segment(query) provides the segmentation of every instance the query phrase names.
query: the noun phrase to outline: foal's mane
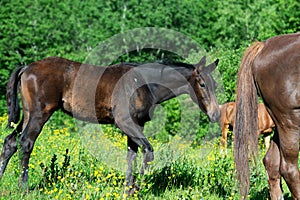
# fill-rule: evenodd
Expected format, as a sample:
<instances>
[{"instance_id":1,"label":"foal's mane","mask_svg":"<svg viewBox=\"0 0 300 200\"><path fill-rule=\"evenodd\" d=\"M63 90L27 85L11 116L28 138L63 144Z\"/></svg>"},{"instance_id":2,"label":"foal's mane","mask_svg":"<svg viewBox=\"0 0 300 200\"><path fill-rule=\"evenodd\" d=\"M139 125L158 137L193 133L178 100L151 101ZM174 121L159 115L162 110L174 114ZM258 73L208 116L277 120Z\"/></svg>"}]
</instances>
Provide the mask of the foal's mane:
<instances>
[{"instance_id":1,"label":"foal's mane","mask_svg":"<svg viewBox=\"0 0 300 200\"><path fill-rule=\"evenodd\" d=\"M182 62L180 62L168 59L165 59L159 62L158 63L172 67L184 67L190 69L195 69L195 66L194 65Z\"/></svg>"},{"instance_id":2,"label":"foal's mane","mask_svg":"<svg viewBox=\"0 0 300 200\"><path fill-rule=\"evenodd\" d=\"M151 62L139 63L129 63L125 62L120 64L122 65L126 65L134 67L138 67L144 65L144 64L160 64L165 66L174 67L172 68L182 67L190 69L195 69L195 66L191 64L175 61L174 60L164 59L164 60L152 62L152 63Z\"/></svg>"}]
</instances>

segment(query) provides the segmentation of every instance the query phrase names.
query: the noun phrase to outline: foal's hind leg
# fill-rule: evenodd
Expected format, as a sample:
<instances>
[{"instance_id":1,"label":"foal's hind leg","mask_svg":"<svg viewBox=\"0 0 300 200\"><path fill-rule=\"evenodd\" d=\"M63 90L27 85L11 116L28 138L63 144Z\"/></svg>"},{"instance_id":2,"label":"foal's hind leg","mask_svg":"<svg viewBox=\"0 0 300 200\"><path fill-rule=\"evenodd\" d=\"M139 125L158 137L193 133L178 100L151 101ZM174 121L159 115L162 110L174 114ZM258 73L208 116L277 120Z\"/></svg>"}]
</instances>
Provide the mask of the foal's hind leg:
<instances>
[{"instance_id":1,"label":"foal's hind leg","mask_svg":"<svg viewBox=\"0 0 300 200\"><path fill-rule=\"evenodd\" d=\"M23 119L22 120L17 127L11 134L6 137L4 142L2 152L0 158L0 179L1 179L8 163L13 154L17 151L17 137L18 133L20 133L22 129Z\"/></svg>"},{"instance_id":2,"label":"foal's hind leg","mask_svg":"<svg viewBox=\"0 0 300 200\"><path fill-rule=\"evenodd\" d=\"M34 112L30 113L30 115L26 125L20 137L21 153L20 151L21 159L22 173L20 182L19 183L19 187L22 182L22 185L26 187L28 179L28 168L30 156L34 146L34 144L41 131L43 126L48 119L52 115L53 111L47 110L41 110L43 111Z\"/></svg>"},{"instance_id":3,"label":"foal's hind leg","mask_svg":"<svg viewBox=\"0 0 300 200\"><path fill-rule=\"evenodd\" d=\"M226 151L227 149L227 135L229 127L229 125L225 123L224 124L223 123L221 127L222 131L222 137L220 143L221 143L221 147L225 149Z\"/></svg>"},{"instance_id":4,"label":"foal's hind leg","mask_svg":"<svg viewBox=\"0 0 300 200\"><path fill-rule=\"evenodd\" d=\"M266 151L268 148L269 150L270 145L270 142L271 136L269 135L265 136L264 137L264 141Z\"/></svg>"},{"instance_id":5,"label":"foal's hind leg","mask_svg":"<svg viewBox=\"0 0 300 200\"><path fill-rule=\"evenodd\" d=\"M275 199L283 199L283 196L281 182L281 177L279 169L280 169L280 154L278 145L279 145L278 137L278 133L276 129L270 146L263 160L263 162L267 171L268 176L268 180L270 191L270 195L272 200Z\"/></svg>"}]
</instances>

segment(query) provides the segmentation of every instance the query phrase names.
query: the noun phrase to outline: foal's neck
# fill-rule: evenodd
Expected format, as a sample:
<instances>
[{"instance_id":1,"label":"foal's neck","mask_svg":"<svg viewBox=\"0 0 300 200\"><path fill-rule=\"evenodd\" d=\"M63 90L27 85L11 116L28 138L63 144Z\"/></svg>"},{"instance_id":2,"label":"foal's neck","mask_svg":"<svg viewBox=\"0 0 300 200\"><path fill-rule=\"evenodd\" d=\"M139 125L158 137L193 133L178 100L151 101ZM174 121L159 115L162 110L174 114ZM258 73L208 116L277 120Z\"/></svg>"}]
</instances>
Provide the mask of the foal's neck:
<instances>
[{"instance_id":1,"label":"foal's neck","mask_svg":"<svg viewBox=\"0 0 300 200\"><path fill-rule=\"evenodd\" d=\"M154 96L155 101L156 105L157 103L161 103L165 101L180 95L182 94L186 94L189 92L189 88L190 86L188 80L191 76L193 72L192 70L184 67L180 67L174 68L168 67L162 71L160 80L157 84L153 84L149 87L153 96Z\"/></svg>"}]
</instances>

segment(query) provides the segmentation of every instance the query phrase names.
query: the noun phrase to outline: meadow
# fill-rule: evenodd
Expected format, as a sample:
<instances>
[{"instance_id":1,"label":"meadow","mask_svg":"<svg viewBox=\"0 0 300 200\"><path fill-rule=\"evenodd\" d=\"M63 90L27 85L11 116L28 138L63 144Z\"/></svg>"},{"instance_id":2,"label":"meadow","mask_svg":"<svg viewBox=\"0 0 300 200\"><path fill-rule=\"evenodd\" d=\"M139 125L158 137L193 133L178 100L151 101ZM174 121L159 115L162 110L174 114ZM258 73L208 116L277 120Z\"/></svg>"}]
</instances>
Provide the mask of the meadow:
<instances>
[{"instance_id":1,"label":"meadow","mask_svg":"<svg viewBox=\"0 0 300 200\"><path fill-rule=\"evenodd\" d=\"M150 136L155 153L155 159L143 177L136 172L137 180L141 189L131 197L124 194L124 187L126 151L126 137L120 133L118 129L110 125L102 126L99 132L95 125L81 124L59 113L47 123L37 141L30 160L28 193L18 187L18 180L21 172L18 153L13 156L1 181L0 199L126 199L227 199L240 199L237 182L235 176L233 157L231 144L226 150L220 149L219 142L220 137L208 138L199 143L184 143L182 136L170 136L168 142L163 142ZM268 191L267 178L261 159L265 151L262 144L259 151L259 161L257 166L252 168L251 181L251 188L248 199L269 199ZM11 131L6 129L7 115L0 117L1 131L0 143L3 143L4 137ZM287 200L290 195L285 185L285 196ZM141 163L140 156L137 163ZM83 125L87 127L82 129Z\"/></svg>"},{"instance_id":2,"label":"meadow","mask_svg":"<svg viewBox=\"0 0 300 200\"><path fill-rule=\"evenodd\" d=\"M151 40L160 43L166 42L151 32L147 32L147 27L162 28L171 32L176 31L196 41L203 51L194 58L206 55L214 59L219 58L217 81L219 88L217 92L220 104L235 100L236 77L241 58L246 48L255 40L263 40L272 36L300 31L300 5L298 1L292 0L279 1L275 0L253 1L230 0L224 1L196 0L160 0L144 1L140 0L120 1L113 0L107 1L99 0L81 1L17 0L13 1L1 0L0 5L0 25L1 29L0 44L0 146L11 130L6 129L6 87L10 74L16 67L25 65L49 56L59 56L79 62L85 62L91 53L101 45L106 44L108 48L106 54L115 58L110 64L121 62L150 62L166 59L171 59L187 62L186 58L194 55L183 56L162 47L143 49L143 42ZM225 150L220 150L219 143L221 135L218 125L209 123L207 118L195 105L185 108L188 103L184 99L176 98L156 107L159 116L145 126L146 134L154 148L155 158L144 176L136 174L140 189L135 195L128 197L124 194L124 184L126 160L126 138L116 127L109 125L91 125L77 121L58 112L48 121L36 142L30 160L28 194L18 187L18 181L21 172L18 151L12 158L0 183L0 199L162 199L217 199L240 199L233 161L232 144ZM262 144L259 150L259 162L252 169L249 199L269 199L267 177L262 161L265 150ZM115 55L121 48L115 36L126 35L131 36L132 30L141 29L140 42L131 52ZM182 43L172 34L167 36L171 48L176 44L183 50L187 47L186 39ZM100 52L95 58L98 62L107 58ZM284 185L285 199L291 198L286 185ZM142 162L139 157L138 165Z\"/></svg>"}]
</instances>

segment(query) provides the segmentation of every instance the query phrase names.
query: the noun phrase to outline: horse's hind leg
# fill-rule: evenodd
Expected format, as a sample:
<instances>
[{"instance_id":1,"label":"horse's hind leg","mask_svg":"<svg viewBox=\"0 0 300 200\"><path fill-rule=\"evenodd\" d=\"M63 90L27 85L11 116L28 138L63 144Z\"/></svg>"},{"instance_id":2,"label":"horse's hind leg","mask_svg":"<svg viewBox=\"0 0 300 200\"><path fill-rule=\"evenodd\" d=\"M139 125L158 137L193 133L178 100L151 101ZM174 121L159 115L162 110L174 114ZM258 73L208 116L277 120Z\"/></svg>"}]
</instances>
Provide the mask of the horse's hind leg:
<instances>
[{"instance_id":1,"label":"horse's hind leg","mask_svg":"<svg viewBox=\"0 0 300 200\"><path fill-rule=\"evenodd\" d=\"M300 175L298 166L299 146L299 129L298 131L296 127L294 131L288 130L290 131L282 130L281 129L280 136L280 154L281 158L280 169L281 174L284 178L291 192L294 199L300 199Z\"/></svg>"},{"instance_id":2,"label":"horse's hind leg","mask_svg":"<svg viewBox=\"0 0 300 200\"><path fill-rule=\"evenodd\" d=\"M2 151L0 158L0 179L1 179L8 163L13 154L17 151L17 135L22 131L23 119L22 120L18 125L16 129L9 135L5 138Z\"/></svg>"},{"instance_id":3,"label":"horse's hind leg","mask_svg":"<svg viewBox=\"0 0 300 200\"><path fill-rule=\"evenodd\" d=\"M280 169L280 154L278 146L279 143L278 138L278 133L276 129L275 132L269 148L263 160L263 162L267 171L268 176L268 180L270 191L270 195L272 200L275 199L283 199L283 196L281 184L281 177L279 169Z\"/></svg>"}]
</instances>

